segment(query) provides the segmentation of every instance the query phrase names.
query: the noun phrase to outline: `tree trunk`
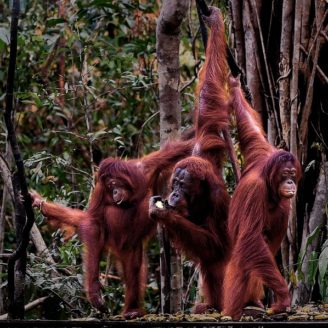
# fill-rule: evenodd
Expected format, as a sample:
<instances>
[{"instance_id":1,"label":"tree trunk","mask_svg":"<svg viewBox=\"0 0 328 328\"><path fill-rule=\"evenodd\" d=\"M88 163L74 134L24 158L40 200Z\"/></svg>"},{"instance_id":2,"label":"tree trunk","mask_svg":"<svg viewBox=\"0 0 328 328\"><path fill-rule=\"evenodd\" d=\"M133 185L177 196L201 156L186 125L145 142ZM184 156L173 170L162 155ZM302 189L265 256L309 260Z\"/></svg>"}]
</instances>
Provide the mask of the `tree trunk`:
<instances>
[{"instance_id":1,"label":"tree trunk","mask_svg":"<svg viewBox=\"0 0 328 328\"><path fill-rule=\"evenodd\" d=\"M298 108L299 101L298 94L299 68L300 46L301 15L302 9L302 0L295 0L294 34L292 71L291 80L291 89L290 93L291 103L291 122L290 145L290 152L297 157L298 151L297 136L298 126L297 128ZM290 270L294 267L297 258L296 254L297 250L297 226L296 205L296 201L294 198L292 201L292 207L289 219L287 234L287 239L289 247L289 257L284 259L284 263L288 263L288 267Z\"/></svg>"},{"instance_id":2,"label":"tree trunk","mask_svg":"<svg viewBox=\"0 0 328 328\"><path fill-rule=\"evenodd\" d=\"M17 260L15 264L15 274L14 279L15 283L14 296L14 303L15 305L12 309L9 314L10 318L24 318L24 312L25 296L24 298L25 284L26 265L27 257L27 251L25 250L21 256ZM26 220L26 214L25 209L20 196L21 194L19 184L19 180L16 174L13 177L13 186L15 198L14 207L15 205L15 219L16 241L18 246L23 237L23 230Z\"/></svg>"},{"instance_id":3,"label":"tree trunk","mask_svg":"<svg viewBox=\"0 0 328 328\"><path fill-rule=\"evenodd\" d=\"M282 135L283 141L287 148L289 148L290 132L290 82L289 78L291 71L291 59L292 31L293 27L292 22L294 6L294 0L283 0L282 17L282 29L280 43L280 51L279 74L280 74L279 81L279 105L280 117L282 129Z\"/></svg>"},{"instance_id":4,"label":"tree trunk","mask_svg":"<svg viewBox=\"0 0 328 328\"><path fill-rule=\"evenodd\" d=\"M158 63L159 89L160 123L160 140L162 145L169 139L174 139L180 137L181 115L179 88L180 77L179 62L180 26L188 10L189 1L180 1L164 0L162 6L160 16L158 20L156 33L157 37L157 42L156 47ZM159 240L163 242L160 244L161 254L161 311L174 313L181 310L182 304L182 268L180 255L172 250L169 258L168 255L168 245L166 241L165 233L161 232ZM167 286L169 279L165 274L170 274L170 287Z\"/></svg>"},{"instance_id":5,"label":"tree trunk","mask_svg":"<svg viewBox=\"0 0 328 328\"><path fill-rule=\"evenodd\" d=\"M180 26L187 12L188 6L188 1L180 1L164 0L161 11L156 30L157 40L156 48L158 64L159 88L160 126L161 146L169 139L174 139L180 137L181 117L181 113L179 89L180 78L179 61Z\"/></svg>"},{"instance_id":6,"label":"tree trunk","mask_svg":"<svg viewBox=\"0 0 328 328\"><path fill-rule=\"evenodd\" d=\"M237 61L237 63L242 70L245 76L245 69L244 71L245 63L245 46L243 34L244 36L244 34L242 22L242 2L240 1L231 1L231 6L233 21L233 29L236 52L236 56L235 57Z\"/></svg>"},{"instance_id":7,"label":"tree trunk","mask_svg":"<svg viewBox=\"0 0 328 328\"><path fill-rule=\"evenodd\" d=\"M300 135L301 143L303 146L303 150L302 157L303 161L307 161L307 146L309 123L309 118L312 112L312 108L314 89L313 90L314 81L316 76L317 66L319 59L320 52L323 42L323 37L319 34L322 29L325 8L325 4L322 2L316 2L315 6L316 12L315 27L316 25L316 35L315 39L311 48L315 47L314 53L313 64L309 79L308 79L306 96L305 103L303 107L301 124L300 125ZM306 66L309 67L309 57ZM309 49L309 54L311 51Z\"/></svg>"},{"instance_id":8,"label":"tree trunk","mask_svg":"<svg viewBox=\"0 0 328 328\"><path fill-rule=\"evenodd\" d=\"M265 108L262 96L263 92L259 70L261 70L261 62L259 56L258 46L254 28L251 17L250 4L248 0L243 2L243 23L245 43L246 75L247 84L250 90L253 97L253 106L256 111L260 113L263 123L265 119L265 116L262 110Z\"/></svg>"},{"instance_id":9,"label":"tree trunk","mask_svg":"<svg viewBox=\"0 0 328 328\"><path fill-rule=\"evenodd\" d=\"M260 65L258 63L259 71L259 75L261 78L262 87L265 91L265 85L267 85L268 91L266 92L268 95L265 99L268 117L268 139L271 144L275 145L276 140L277 136L281 139L280 127L280 123L278 119L278 114L276 108L275 95L271 73L268 62L268 58L265 44L263 34L260 18L260 14L262 5L262 0L250 0L251 12L253 18L254 16L254 26L256 33L257 38L260 44L259 48L262 56L257 56L263 59L264 72L262 74L260 69ZM257 61L260 62L260 60Z\"/></svg>"}]
</instances>

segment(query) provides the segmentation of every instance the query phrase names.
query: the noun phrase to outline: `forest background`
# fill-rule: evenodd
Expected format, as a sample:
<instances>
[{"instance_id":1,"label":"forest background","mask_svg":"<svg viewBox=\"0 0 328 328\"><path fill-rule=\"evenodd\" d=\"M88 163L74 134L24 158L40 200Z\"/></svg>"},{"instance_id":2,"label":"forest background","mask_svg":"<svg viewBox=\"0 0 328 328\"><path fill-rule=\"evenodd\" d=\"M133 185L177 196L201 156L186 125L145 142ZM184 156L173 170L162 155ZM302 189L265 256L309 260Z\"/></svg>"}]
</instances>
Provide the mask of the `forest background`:
<instances>
[{"instance_id":1,"label":"forest background","mask_svg":"<svg viewBox=\"0 0 328 328\"><path fill-rule=\"evenodd\" d=\"M96 0L92 1L80 0L52 1L22 0L19 26L17 68L15 78L15 125L27 172L29 187L35 189L46 198L72 207L86 208L94 180L94 172L101 159L108 156L137 157L158 149L160 145L159 122L160 108L156 51L156 25L162 5L159 0L143 1L130 0L116 1ZM211 2L222 10L226 23L227 39L233 54L243 72L252 95L254 108L260 112L269 141L276 146L286 148L298 156L303 166L303 178L293 208L287 237L277 260L281 269L289 283L294 303L306 303L312 300L328 302L327 182L328 176L327 148L328 140L328 77L327 14L327 0L287 0L265 2L261 0L235 1L222 0ZM82 246L77 236L65 242L59 231L52 232L37 211L37 226L33 226L28 256L25 295L26 304L38 299L42 306L27 313L30 318L62 318L94 314L84 296L82 285L81 252ZM182 130L192 125L192 115L195 99L194 94L198 71L204 59L204 51L199 31L199 24L194 1L186 1L188 10L181 26L179 91L181 108ZM0 162L1 174L0 197L0 314L6 313L7 281L6 268L8 256L15 248L14 198L9 177L14 168L3 117L0 119ZM0 107L5 108L6 81L9 59L10 1L0 1ZM123 303L123 288L112 260L104 258L101 264L106 301L113 314L118 313ZM154 239L149 248L149 274L145 305L148 312L159 313L159 245ZM184 291L182 301L183 310L189 311L197 296L197 271L188 260L183 260ZM231 166L228 162L225 168L225 177L230 193L234 188L234 179ZM232 136L238 154L238 144L233 130Z\"/></svg>"}]
</instances>

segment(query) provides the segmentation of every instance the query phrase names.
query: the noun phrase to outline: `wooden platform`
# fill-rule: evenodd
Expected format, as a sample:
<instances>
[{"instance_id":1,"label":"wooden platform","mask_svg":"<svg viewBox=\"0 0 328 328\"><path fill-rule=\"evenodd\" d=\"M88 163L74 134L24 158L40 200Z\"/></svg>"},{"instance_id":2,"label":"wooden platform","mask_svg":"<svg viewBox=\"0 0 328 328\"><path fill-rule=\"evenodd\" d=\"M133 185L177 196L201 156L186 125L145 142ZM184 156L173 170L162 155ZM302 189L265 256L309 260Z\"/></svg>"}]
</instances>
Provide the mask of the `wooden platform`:
<instances>
[{"instance_id":1,"label":"wooden platform","mask_svg":"<svg viewBox=\"0 0 328 328\"><path fill-rule=\"evenodd\" d=\"M74 320L19 320L4 320L0 322L0 327L16 328L21 327L40 327L53 328L57 327L66 328L78 328L83 327L108 328L131 327L148 327L152 328L171 327L187 327L191 328L204 327L252 327L256 328L275 327L308 327L313 328L317 327L324 328L328 328L328 321L304 321L300 322L296 321L268 322L235 322L231 321L227 322L188 322L184 321L178 322L158 322L136 321L98 321L92 320L88 321Z\"/></svg>"}]
</instances>

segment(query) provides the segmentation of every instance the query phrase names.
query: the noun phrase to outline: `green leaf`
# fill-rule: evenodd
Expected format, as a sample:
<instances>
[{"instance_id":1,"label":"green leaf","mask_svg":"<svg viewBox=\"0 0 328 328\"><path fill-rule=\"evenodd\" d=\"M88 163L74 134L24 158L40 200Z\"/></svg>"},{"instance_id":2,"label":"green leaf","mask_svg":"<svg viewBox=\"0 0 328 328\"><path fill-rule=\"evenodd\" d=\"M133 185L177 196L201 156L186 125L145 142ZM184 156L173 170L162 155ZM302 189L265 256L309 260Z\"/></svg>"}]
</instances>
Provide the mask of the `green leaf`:
<instances>
[{"instance_id":1,"label":"green leaf","mask_svg":"<svg viewBox=\"0 0 328 328\"><path fill-rule=\"evenodd\" d=\"M34 104L39 108L43 106L43 103L38 94L34 92L26 92L22 93L18 93L17 96L21 101L22 103L27 104Z\"/></svg>"},{"instance_id":2,"label":"green leaf","mask_svg":"<svg viewBox=\"0 0 328 328\"><path fill-rule=\"evenodd\" d=\"M321 253L319 257L318 264L320 279L323 280L327 272L328 264L328 247L325 247Z\"/></svg>"},{"instance_id":3,"label":"green leaf","mask_svg":"<svg viewBox=\"0 0 328 328\"><path fill-rule=\"evenodd\" d=\"M324 250L324 248L328 248L328 239L327 239L322 246L321 249Z\"/></svg>"},{"instance_id":4,"label":"green leaf","mask_svg":"<svg viewBox=\"0 0 328 328\"><path fill-rule=\"evenodd\" d=\"M111 1L105 0L95 0L91 2L90 5L91 6L106 7L110 7L113 5L109 2Z\"/></svg>"},{"instance_id":5,"label":"green leaf","mask_svg":"<svg viewBox=\"0 0 328 328\"><path fill-rule=\"evenodd\" d=\"M54 47L56 43L60 36L60 35L57 34L53 35L45 34L43 37L49 47L49 52L50 50L51 52Z\"/></svg>"},{"instance_id":6,"label":"green leaf","mask_svg":"<svg viewBox=\"0 0 328 328\"><path fill-rule=\"evenodd\" d=\"M0 40L1 40L7 45L9 45L10 41L10 33L9 29L1 27L0 30Z\"/></svg>"},{"instance_id":7,"label":"green leaf","mask_svg":"<svg viewBox=\"0 0 328 328\"><path fill-rule=\"evenodd\" d=\"M317 161L313 160L307 165L307 166L304 171L304 172L308 172L310 169L315 167L315 162Z\"/></svg>"},{"instance_id":8,"label":"green leaf","mask_svg":"<svg viewBox=\"0 0 328 328\"><path fill-rule=\"evenodd\" d=\"M317 226L311 234L307 236L307 238L306 247L311 244L312 244L312 243L318 236L321 230L321 226Z\"/></svg>"},{"instance_id":9,"label":"green leaf","mask_svg":"<svg viewBox=\"0 0 328 328\"><path fill-rule=\"evenodd\" d=\"M119 137L115 137L114 140L115 142L116 140L117 144L122 145L120 146L125 146L124 141L123 142L122 137L118 136Z\"/></svg>"},{"instance_id":10,"label":"green leaf","mask_svg":"<svg viewBox=\"0 0 328 328\"><path fill-rule=\"evenodd\" d=\"M317 226L311 234L307 236L306 244L305 246L305 250L300 252L299 256L298 265L298 269L299 273L301 271L301 267L305 256L307 247L317 238L321 230L321 226Z\"/></svg>"},{"instance_id":11,"label":"green leaf","mask_svg":"<svg viewBox=\"0 0 328 328\"><path fill-rule=\"evenodd\" d=\"M313 285L315 281L316 275L316 273L318 269L318 256L317 252L313 251L314 252L311 252L309 260L308 271L307 280L308 284Z\"/></svg>"},{"instance_id":12,"label":"green leaf","mask_svg":"<svg viewBox=\"0 0 328 328\"><path fill-rule=\"evenodd\" d=\"M113 131L114 134L121 135L122 133L121 126L117 125L119 126L114 127L112 131Z\"/></svg>"},{"instance_id":13,"label":"green leaf","mask_svg":"<svg viewBox=\"0 0 328 328\"><path fill-rule=\"evenodd\" d=\"M46 26L49 27L53 27L58 24L65 23L66 21L65 19L61 18L50 18L52 19L48 19L46 23Z\"/></svg>"},{"instance_id":14,"label":"green leaf","mask_svg":"<svg viewBox=\"0 0 328 328\"><path fill-rule=\"evenodd\" d=\"M108 132L105 130L100 130L94 133L89 133L87 134L88 136L91 140L92 141L94 141L107 134Z\"/></svg>"}]
</instances>

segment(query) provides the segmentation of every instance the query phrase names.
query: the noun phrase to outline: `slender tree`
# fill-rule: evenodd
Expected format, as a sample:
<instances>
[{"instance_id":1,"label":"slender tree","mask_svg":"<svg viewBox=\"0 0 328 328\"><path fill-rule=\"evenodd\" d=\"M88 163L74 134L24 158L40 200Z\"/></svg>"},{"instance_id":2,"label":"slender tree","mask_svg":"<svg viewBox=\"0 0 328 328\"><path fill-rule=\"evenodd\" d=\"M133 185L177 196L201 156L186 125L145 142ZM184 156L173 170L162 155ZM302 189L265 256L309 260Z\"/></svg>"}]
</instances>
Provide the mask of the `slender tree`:
<instances>
[{"instance_id":1,"label":"slender tree","mask_svg":"<svg viewBox=\"0 0 328 328\"><path fill-rule=\"evenodd\" d=\"M160 127L160 137L162 146L168 139L172 140L180 136L181 118L181 110L179 88L180 79L179 52L181 24L186 15L188 8L188 1L183 1L163 0L161 11L156 30L157 42L156 47L158 63L159 87ZM159 236L161 251L161 311L173 313L181 310L182 302L182 273L181 256L170 246L165 232L160 229Z\"/></svg>"},{"instance_id":2,"label":"slender tree","mask_svg":"<svg viewBox=\"0 0 328 328\"><path fill-rule=\"evenodd\" d=\"M8 282L9 304L9 318L20 319L24 318L24 291L26 264L26 250L29 240L29 233L34 222L34 215L26 181L24 165L19 148L13 122L14 85L14 81L16 65L17 45L17 36L20 7L20 0L13 0L12 7L10 38L10 54L7 80L6 97L5 124L6 123L8 139L11 147L17 169L14 175L13 183L15 196L15 200L16 216L15 214L17 250L10 256L8 263Z\"/></svg>"}]
</instances>

